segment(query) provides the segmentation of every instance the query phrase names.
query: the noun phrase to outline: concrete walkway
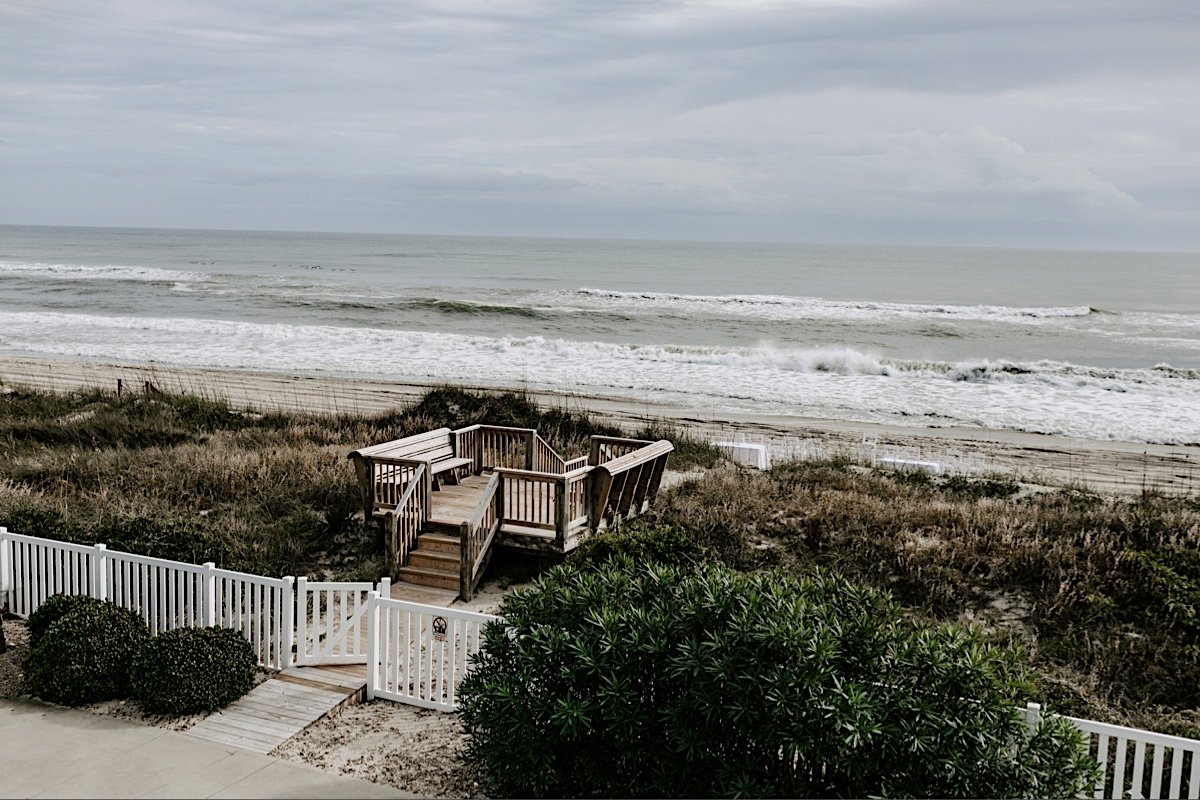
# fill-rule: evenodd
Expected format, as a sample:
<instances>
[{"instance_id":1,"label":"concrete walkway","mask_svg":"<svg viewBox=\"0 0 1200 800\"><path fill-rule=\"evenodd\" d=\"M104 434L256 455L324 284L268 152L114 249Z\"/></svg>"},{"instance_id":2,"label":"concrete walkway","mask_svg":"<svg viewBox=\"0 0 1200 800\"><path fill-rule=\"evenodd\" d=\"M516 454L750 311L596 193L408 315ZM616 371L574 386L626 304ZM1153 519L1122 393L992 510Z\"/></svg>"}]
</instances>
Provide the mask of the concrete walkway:
<instances>
[{"instance_id":1,"label":"concrete walkway","mask_svg":"<svg viewBox=\"0 0 1200 800\"><path fill-rule=\"evenodd\" d=\"M190 737L180 733L81 711L43 704L5 699L0 701L0 798L65 797L117 798L412 798L417 796L382 785L327 773L313 767Z\"/></svg>"}]
</instances>

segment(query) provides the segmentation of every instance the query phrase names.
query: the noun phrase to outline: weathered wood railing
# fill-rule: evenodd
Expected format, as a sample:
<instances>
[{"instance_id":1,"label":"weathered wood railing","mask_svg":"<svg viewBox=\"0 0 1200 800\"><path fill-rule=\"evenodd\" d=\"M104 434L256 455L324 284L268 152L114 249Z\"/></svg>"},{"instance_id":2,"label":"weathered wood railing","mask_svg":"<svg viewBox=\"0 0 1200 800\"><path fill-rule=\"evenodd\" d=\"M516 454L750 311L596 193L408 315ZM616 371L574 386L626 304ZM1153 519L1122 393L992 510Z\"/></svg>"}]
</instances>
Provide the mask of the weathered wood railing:
<instances>
[{"instance_id":1,"label":"weathered wood railing","mask_svg":"<svg viewBox=\"0 0 1200 800\"><path fill-rule=\"evenodd\" d=\"M391 570L396 570L407 564L409 554L413 548L428 519L430 508L430 495L431 489L428 472L425 465L419 465L412 473L403 494L398 499L394 508L385 512L384 516L386 528L385 545L387 562Z\"/></svg>"},{"instance_id":2,"label":"weathered wood railing","mask_svg":"<svg viewBox=\"0 0 1200 800\"><path fill-rule=\"evenodd\" d=\"M464 601L470 601L491 553L491 544L502 524L505 506L505 498L501 488L503 481L499 471L492 475L470 520L462 524L460 535L460 595Z\"/></svg>"},{"instance_id":3,"label":"weathered wood railing","mask_svg":"<svg viewBox=\"0 0 1200 800\"><path fill-rule=\"evenodd\" d=\"M587 463L593 466L598 466L637 451L654 442L645 440L615 437L592 436L589 457Z\"/></svg>"},{"instance_id":4,"label":"weathered wood railing","mask_svg":"<svg viewBox=\"0 0 1200 800\"><path fill-rule=\"evenodd\" d=\"M372 497L370 499L373 509L396 506L418 470L426 470L423 462L399 459L373 458L367 468L370 474L368 479L373 489Z\"/></svg>"},{"instance_id":5,"label":"weathered wood railing","mask_svg":"<svg viewBox=\"0 0 1200 800\"><path fill-rule=\"evenodd\" d=\"M657 492L668 457L673 448L669 441L661 440L654 443L643 444L641 448L595 466L591 475L592 491L590 517L590 525L594 530L609 526L646 511Z\"/></svg>"},{"instance_id":6,"label":"weathered wood railing","mask_svg":"<svg viewBox=\"0 0 1200 800\"><path fill-rule=\"evenodd\" d=\"M533 471L550 473L560 475L565 471L565 461L535 430L533 439L532 460L528 468Z\"/></svg>"}]
</instances>

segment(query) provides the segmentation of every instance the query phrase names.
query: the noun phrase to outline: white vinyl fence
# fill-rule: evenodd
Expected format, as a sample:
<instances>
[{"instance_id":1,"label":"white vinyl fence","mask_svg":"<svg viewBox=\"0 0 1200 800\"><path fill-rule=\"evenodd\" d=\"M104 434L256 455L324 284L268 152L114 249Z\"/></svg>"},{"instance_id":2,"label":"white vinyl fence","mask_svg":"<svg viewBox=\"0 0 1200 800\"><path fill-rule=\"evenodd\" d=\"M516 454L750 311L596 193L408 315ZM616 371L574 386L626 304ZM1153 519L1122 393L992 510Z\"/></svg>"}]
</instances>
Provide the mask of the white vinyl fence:
<instances>
[{"instance_id":1,"label":"white vinyl fence","mask_svg":"<svg viewBox=\"0 0 1200 800\"><path fill-rule=\"evenodd\" d=\"M0 527L0 604L20 616L27 616L54 593L81 594L109 600L140 613L153 633L185 626L222 626L240 631L254 647L260 665L277 671L296 664L355 663L367 665L367 695L449 712L457 709L457 688L482 644L482 628L496 616L388 599L390 584L311 582L303 578L270 578L218 569L211 563L193 565L108 550L104 544L88 546L19 535ZM1089 751L1105 772L1094 791L1094 798L1200 798L1200 741L1070 717L1066 718L1089 738ZM1035 703L1023 710L1029 724L1035 724L1042 710Z\"/></svg>"},{"instance_id":2,"label":"white vinyl fence","mask_svg":"<svg viewBox=\"0 0 1200 800\"><path fill-rule=\"evenodd\" d=\"M369 695L446 711L456 709L456 689L469 667L469 656L479 650L481 626L493 616L390 600L390 581L385 577L378 585L366 582L318 582L300 578L269 578L219 569L212 563L197 565L108 550L104 544L88 546L14 534L0 527L0 605L25 618L52 594L79 594L108 600L139 613L153 635L180 627L220 626L238 630L253 646L260 666L278 671L294 665L368 664Z\"/></svg>"},{"instance_id":3,"label":"white vinyl fence","mask_svg":"<svg viewBox=\"0 0 1200 800\"><path fill-rule=\"evenodd\" d=\"M499 617L454 609L441 608L382 598L373 592L367 607L368 699L379 697L422 707L451 711L457 708L456 691L470 664L470 657L480 649L482 626Z\"/></svg>"},{"instance_id":4,"label":"white vinyl fence","mask_svg":"<svg viewBox=\"0 0 1200 800\"><path fill-rule=\"evenodd\" d=\"M1088 740L1090 754L1097 760L1103 772L1094 789L1093 798L1143 798L1147 800L1174 798L1200 799L1200 741L1082 719L1066 717L1072 724L1084 733ZM1041 712L1039 704L1030 703L1025 710L1026 718L1031 725L1035 724Z\"/></svg>"}]
</instances>

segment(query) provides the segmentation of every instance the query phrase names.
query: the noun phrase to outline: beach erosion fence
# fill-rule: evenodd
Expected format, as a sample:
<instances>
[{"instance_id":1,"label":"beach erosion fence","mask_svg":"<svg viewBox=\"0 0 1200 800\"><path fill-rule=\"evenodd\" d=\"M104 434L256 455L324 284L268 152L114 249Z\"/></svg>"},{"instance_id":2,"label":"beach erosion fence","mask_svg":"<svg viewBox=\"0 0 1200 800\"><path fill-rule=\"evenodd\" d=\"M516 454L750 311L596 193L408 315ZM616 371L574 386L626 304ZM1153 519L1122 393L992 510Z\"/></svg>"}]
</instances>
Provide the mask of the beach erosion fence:
<instances>
[{"instance_id":1,"label":"beach erosion fence","mask_svg":"<svg viewBox=\"0 0 1200 800\"><path fill-rule=\"evenodd\" d=\"M104 544L84 545L13 534L0 527L0 605L24 618L53 594L74 594L106 599L141 614L153 634L179 627L216 625L237 630L253 645L261 667L278 671L297 664L365 663L368 696L424 707L453 712L458 706L457 688L483 644L483 627L501 617L389 599L387 578L378 584L322 582L264 577L218 569L212 563L194 565L109 550ZM1066 718L1087 737L1089 752L1101 768L1102 776L1088 797L1200 798L1200 741L1082 719ZM1029 726L1035 727L1043 711L1032 702L1020 710Z\"/></svg>"}]
</instances>

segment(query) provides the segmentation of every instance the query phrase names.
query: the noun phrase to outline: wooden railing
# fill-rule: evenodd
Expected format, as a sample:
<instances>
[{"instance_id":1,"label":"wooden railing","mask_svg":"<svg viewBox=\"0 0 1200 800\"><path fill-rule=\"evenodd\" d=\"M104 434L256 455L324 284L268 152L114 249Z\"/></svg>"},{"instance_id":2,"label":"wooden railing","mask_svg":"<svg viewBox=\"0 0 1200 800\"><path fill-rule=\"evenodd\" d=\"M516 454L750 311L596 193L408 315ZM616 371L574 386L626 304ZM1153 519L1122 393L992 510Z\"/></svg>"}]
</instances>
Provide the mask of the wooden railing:
<instances>
[{"instance_id":1,"label":"wooden railing","mask_svg":"<svg viewBox=\"0 0 1200 800\"><path fill-rule=\"evenodd\" d=\"M394 572L408 563L408 556L414 546L428 519L431 500L430 495L431 489L427 467L422 463L413 471L403 494L397 501L395 507L385 513L386 527L386 555L390 571Z\"/></svg>"},{"instance_id":2,"label":"wooden railing","mask_svg":"<svg viewBox=\"0 0 1200 800\"><path fill-rule=\"evenodd\" d=\"M534 471L550 473L560 475L566 471L564 459L535 431L533 439L532 462L528 468Z\"/></svg>"},{"instance_id":3,"label":"wooden railing","mask_svg":"<svg viewBox=\"0 0 1200 800\"><path fill-rule=\"evenodd\" d=\"M377 459L371 460L368 466L370 473L369 479L372 493L368 500L372 513L384 507L397 506L418 471L426 469L423 462L397 459Z\"/></svg>"},{"instance_id":4,"label":"wooden railing","mask_svg":"<svg viewBox=\"0 0 1200 800\"><path fill-rule=\"evenodd\" d=\"M592 436L589 458L587 463L593 466L598 466L635 452L653 443L648 440L633 439L614 437Z\"/></svg>"},{"instance_id":5,"label":"wooden railing","mask_svg":"<svg viewBox=\"0 0 1200 800\"><path fill-rule=\"evenodd\" d=\"M595 467L592 476L592 493L590 515L590 526L597 530L645 512L657 492L668 457L673 448L668 440L660 440Z\"/></svg>"},{"instance_id":6,"label":"wooden railing","mask_svg":"<svg viewBox=\"0 0 1200 800\"><path fill-rule=\"evenodd\" d=\"M561 479L560 475L550 473L521 470L498 470L497 474L503 477L504 512L503 523L555 531L558 517L556 512L557 486Z\"/></svg>"},{"instance_id":7,"label":"wooden railing","mask_svg":"<svg viewBox=\"0 0 1200 800\"><path fill-rule=\"evenodd\" d=\"M465 602L469 602L491 553L491 544L502 523L505 506L501 474L498 472L492 475L470 520L462 524L460 532L460 595Z\"/></svg>"}]
</instances>

